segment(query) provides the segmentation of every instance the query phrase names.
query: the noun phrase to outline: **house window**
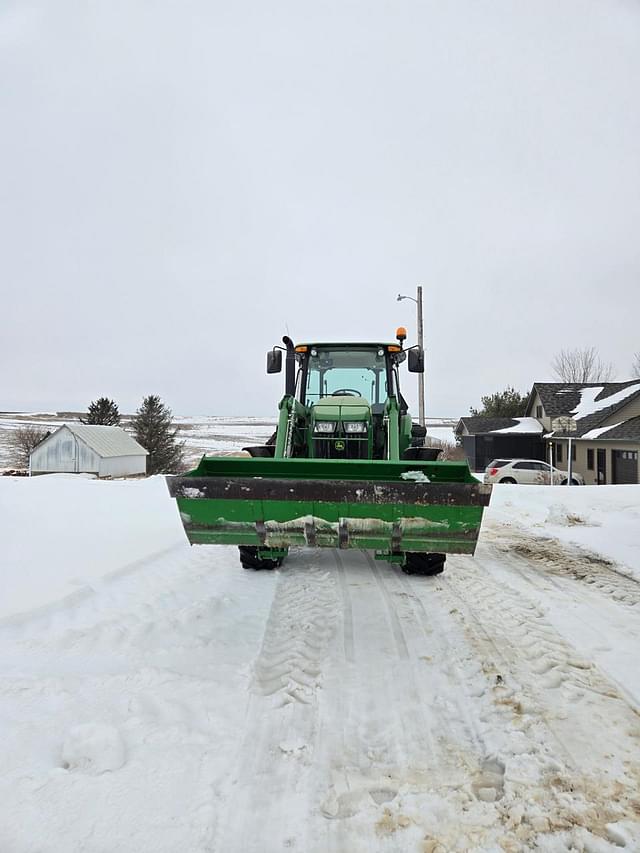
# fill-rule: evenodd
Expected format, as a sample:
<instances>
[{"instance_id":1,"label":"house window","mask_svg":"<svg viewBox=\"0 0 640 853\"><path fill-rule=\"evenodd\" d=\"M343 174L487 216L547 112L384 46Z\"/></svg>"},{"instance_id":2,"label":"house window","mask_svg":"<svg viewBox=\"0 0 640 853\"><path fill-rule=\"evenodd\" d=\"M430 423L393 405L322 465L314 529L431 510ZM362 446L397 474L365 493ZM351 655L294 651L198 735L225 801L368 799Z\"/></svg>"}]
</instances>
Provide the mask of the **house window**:
<instances>
[{"instance_id":1,"label":"house window","mask_svg":"<svg viewBox=\"0 0 640 853\"><path fill-rule=\"evenodd\" d=\"M556 444L556 462L558 463L562 463L563 459L563 453L562 451L563 449L561 444Z\"/></svg>"},{"instance_id":2,"label":"house window","mask_svg":"<svg viewBox=\"0 0 640 853\"><path fill-rule=\"evenodd\" d=\"M543 409L542 405L537 405L536 408L536 418L541 419L543 416Z\"/></svg>"},{"instance_id":3,"label":"house window","mask_svg":"<svg viewBox=\"0 0 640 853\"><path fill-rule=\"evenodd\" d=\"M572 444L572 451L571 455L572 461L576 462L576 444L574 441Z\"/></svg>"},{"instance_id":4,"label":"house window","mask_svg":"<svg viewBox=\"0 0 640 853\"><path fill-rule=\"evenodd\" d=\"M594 470L594 449L587 449L587 470Z\"/></svg>"}]
</instances>

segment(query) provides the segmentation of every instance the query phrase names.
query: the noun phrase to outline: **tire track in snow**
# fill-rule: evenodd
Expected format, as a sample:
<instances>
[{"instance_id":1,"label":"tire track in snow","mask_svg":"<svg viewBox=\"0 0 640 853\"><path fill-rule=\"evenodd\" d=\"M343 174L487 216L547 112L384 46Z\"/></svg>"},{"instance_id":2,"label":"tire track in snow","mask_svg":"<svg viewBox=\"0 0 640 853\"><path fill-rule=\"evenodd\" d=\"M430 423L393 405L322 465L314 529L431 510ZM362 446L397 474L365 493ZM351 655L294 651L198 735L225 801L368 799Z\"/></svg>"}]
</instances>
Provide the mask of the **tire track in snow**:
<instances>
[{"instance_id":1,"label":"tire track in snow","mask_svg":"<svg viewBox=\"0 0 640 853\"><path fill-rule=\"evenodd\" d=\"M366 552L367 559L373 570L391 613L394 633L399 632L402 638L399 644L400 657L409 657L409 637L413 634L411 643L414 653L411 657L415 660L425 660L418 652L426 650L422 647L424 642L429 646L431 661L435 657L440 662L450 661L455 655L449 636L452 627L450 621L445 627L438 617L438 607L432 607L429 613L422 599L416 595L417 589L433 591L437 584L437 578L419 578L412 584L409 577L403 572L391 567L388 572L381 571L370 553ZM456 703L455 714L456 718L465 722L464 734L452 724L449 713L439 714L435 724L424 711L431 704L433 697L425 688L425 679L418 676L415 670L411 671L409 694L413 700L410 707L418 710L413 716L414 730L429 733L429 750L432 756L436 755L435 737L441 738L444 732L450 743L465 743L465 749L459 753L470 773L490 754L490 748L484 740L476 723L466 711L471 699L461 667L451 667L447 670L447 677L456 682L458 699ZM477 760L468 757L477 752Z\"/></svg>"},{"instance_id":2,"label":"tire track in snow","mask_svg":"<svg viewBox=\"0 0 640 853\"><path fill-rule=\"evenodd\" d=\"M598 590L575 584L571 578L540 571L540 565L518 554L509 554L509 561L505 563L503 553L490 546L481 548L476 559L483 559L483 564L496 577L495 567L499 567L507 577L515 575L514 581L522 579L529 590L535 590L538 597L555 607L557 613L569 595L571 599L571 614L565 625L559 625L557 615L554 622L559 632L570 639L577 623L597 644L598 652L612 652L620 644L615 660L610 657L599 661L607 678L635 711L640 712L640 696L637 685L623 684L625 667L633 667L635 663L631 649L640 642L640 625L621 620L616 601L607 601L607 607L603 607L603 602ZM631 611L632 621L636 611Z\"/></svg>"},{"instance_id":3,"label":"tire track in snow","mask_svg":"<svg viewBox=\"0 0 640 853\"><path fill-rule=\"evenodd\" d=\"M470 849L497 842L506 850L523 850L540 838L564 832L577 842L591 836L623 838L624 830L604 825L633 814L633 808L618 807L614 799L627 796L604 778L595 780L576 773L570 756L557 758L560 747L543 713L532 705L525 709L496 667L484 666L485 648L473 642L467 650L460 642L459 611L447 603L452 596L435 579L405 578L391 571L367 578L354 558L348 565L348 578L356 587L361 606L354 607L354 635L358 680L369 679L367 698L357 694L363 683L350 684L343 703L349 713L344 725L344 738L352 747L342 756L336 754L340 741L336 738L320 762L330 767L330 795L323 803L323 811L331 820L325 844L313 850L366 850L372 823L378 836L387 837L395 850L450 848ZM396 741L395 753L376 754L375 729L369 723L381 713L391 719L398 708L408 723L409 732L427 728L438 733L435 748L426 755L415 738L415 750L407 750L407 729L394 728L385 746ZM420 708L428 710L426 726L412 710L411 681L406 672L407 663L419 660L424 638L431 639L429 650L436 657L432 678L415 677L420 692L426 688L426 701L420 697ZM363 644L394 672L392 702L383 681L374 685L367 670L361 673ZM372 643L366 615L382 631L377 643ZM396 658L383 658L388 638ZM403 638L400 642L390 623L400 624ZM442 815L453 809L456 818L449 822ZM443 628L434 636L430 633L439 621ZM383 608L390 607L395 615L391 620ZM341 722L329 720L328 732ZM466 679L469 688L459 689ZM401 652L408 649L409 661Z\"/></svg>"},{"instance_id":4,"label":"tire track in snow","mask_svg":"<svg viewBox=\"0 0 640 853\"><path fill-rule=\"evenodd\" d=\"M354 638L358 665L351 678L343 678L341 715L346 707L346 718L329 719L326 729L330 737L320 762L328 768L330 789L321 807L331 826L326 845L317 850L355 850L374 825L377 834L384 836L400 832L424 839L424 849L432 849L440 836L445 844L462 844L463 830L457 825L442 829L442 811L452 807L464 812L485 800L502 799L504 766L494 753L503 744L503 732L511 729L510 710L491 702L487 682L472 654L458 656L451 648L463 633L437 598L431 601L430 616L406 577L392 567L379 568L368 553L350 555L346 578L355 587L360 606L354 606ZM473 819L465 826L469 839L482 830ZM422 578L418 580L433 598L435 580ZM372 656L380 660L375 679L368 668ZM399 850L412 849L406 837L398 837ZM377 637L371 635L371 625L377 627ZM405 803L413 805L407 813ZM350 746L341 751L344 741ZM334 735L340 726L341 736Z\"/></svg>"},{"instance_id":5,"label":"tire track in snow","mask_svg":"<svg viewBox=\"0 0 640 853\"><path fill-rule=\"evenodd\" d=\"M612 561L596 553L576 545L565 544L552 537L543 536L533 539L531 534L510 529L497 537L491 533L486 536L484 544L494 549L496 554L516 555L540 566L546 574L564 576L586 585L608 597L617 603L635 608L640 614L640 608L636 607L640 602L640 580L619 570Z\"/></svg>"},{"instance_id":6,"label":"tire track in snow","mask_svg":"<svg viewBox=\"0 0 640 853\"><path fill-rule=\"evenodd\" d=\"M225 818L217 829L212 844L213 850L263 853L293 845L307 851L309 800L312 787L308 782L318 735L318 697L328 645L334 633L338 600L336 589L335 562L330 552L294 551L278 574L277 585L260 652L254 664L251 691L245 723L245 736L225 796Z\"/></svg>"},{"instance_id":7,"label":"tire track in snow","mask_svg":"<svg viewBox=\"0 0 640 853\"><path fill-rule=\"evenodd\" d=\"M349 664L354 662L353 612L352 604L345 572L345 568L339 550L335 549L333 551L337 566L337 575L340 587L342 602L342 609L344 648L345 659Z\"/></svg>"},{"instance_id":8,"label":"tire track in snow","mask_svg":"<svg viewBox=\"0 0 640 853\"><path fill-rule=\"evenodd\" d=\"M322 745L320 764L324 769L316 781L316 799L326 822L327 846L315 849L349 849L355 842L344 820L358 814L363 806L392 799L396 793L391 778L391 770L398 765L402 750L404 721L395 702L388 700L394 695L393 684L381 658L396 658L395 638L389 630L380 631L381 626L388 624L385 606L364 554L358 551L342 553L335 551L344 610L348 615L341 628L352 640L345 646L337 637L332 656L332 675L323 692L323 724L325 739ZM383 696L384 708L378 706Z\"/></svg>"},{"instance_id":9,"label":"tire track in snow","mask_svg":"<svg viewBox=\"0 0 640 853\"><path fill-rule=\"evenodd\" d=\"M637 792L640 770L636 757L640 731L637 715L611 683L586 661L547 623L540 608L520 594L490 577L482 559L456 558L450 560L448 576L441 583L455 601L470 640L476 647L487 675L494 677L495 702L512 708L516 724L534 747L531 752L540 758L542 774L537 785L532 781L528 798L546 803L546 833L563 826L575 834L570 837L577 841L581 833L586 832L615 842L616 829L607 826L622 820L633 821L638 832L637 816L640 811Z\"/></svg>"},{"instance_id":10,"label":"tire track in snow","mask_svg":"<svg viewBox=\"0 0 640 853\"><path fill-rule=\"evenodd\" d=\"M498 583L491 577L489 564L483 572L483 558L475 558L473 562L468 560L460 569L457 565L443 582L474 615L489 637L502 635L502 649L511 649L513 659L531 671L543 689L556 689L563 686L586 690L615 699L621 699L617 692L595 668L592 662L585 659L544 619L544 611L535 603L507 585ZM487 618L489 614L493 617L498 612L501 619Z\"/></svg>"},{"instance_id":11,"label":"tire track in snow","mask_svg":"<svg viewBox=\"0 0 640 853\"><path fill-rule=\"evenodd\" d=\"M437 637L438 652L443 661L456 660L457 652L449 638L451 627L445 627L437 617L436 609L432 607L429 613L421 595L433 595L434 589L437 589L438 579L432 578L425 590L425 578L411 580L405 573L398 573L395 577L397 582L404 591L408 601L413 608L416 621L421 628L427 642L433 647L434 643L433 634ZM480 756L490 754L492 747L485 741L477 721L470 711L478 697L470 688L468 679L464 675L464 668L461 662L460 665L448 667L447 673L456 683L456 692L459 696L458 709L464 722L469 739ZM454 736L450 734L452 741Z\"/></svg>"}]
</instances>

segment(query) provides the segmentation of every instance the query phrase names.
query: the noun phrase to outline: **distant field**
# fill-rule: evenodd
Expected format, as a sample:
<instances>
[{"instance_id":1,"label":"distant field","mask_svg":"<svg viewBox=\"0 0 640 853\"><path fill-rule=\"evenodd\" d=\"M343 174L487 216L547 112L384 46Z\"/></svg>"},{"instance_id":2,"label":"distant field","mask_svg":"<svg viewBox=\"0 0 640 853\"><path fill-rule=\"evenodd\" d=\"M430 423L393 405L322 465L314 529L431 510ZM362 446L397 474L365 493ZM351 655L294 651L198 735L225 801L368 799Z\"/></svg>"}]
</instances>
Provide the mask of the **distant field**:
<instances>
[{"instance_id":1,"label":"distant field","mask_svg":"<svg viewBox=\"0 0 640 853\"><path fill-rule=\"evenodd\" d=\"M275 429L275 419L251 417L197 416L179 416L174 419L181 440L185 442L186 458L189 463L197 461L204 453L219 452L231 452L247 445L264 443ZM77 421L82 413L69 412L51 413L0 413L0 468L12 466L10 439L11 432L23 424L34 424L53 431L65 423ZM130 425L131 416L123 416L122 424L125 429Z\"/></svg>"},{"instance_id":2,"label":"distant field","mask_svg":"<svg viewBox=\"0 0 640 853\"><path fill-rule=\"evenodd\" d=\"M247 445L264 443L276 428L276 419L247 416L243 417L221 416L176 416L174 422L179 431L179 438L185 442L186 458L187 463L194 463L205 453L222 453L236 451ZM12 467L10 433L21 425L34 424L53 431L64 423L76 421L85 413L74 412L42 413L22 413L0 412L0 468ZM451 422L443 420L433 420L433 426L428 425L428 437L439 441L454 442L454 437ZM130 425L131 415L124 415L121 423L125 429Z\"/></svg>"}]
</instances>

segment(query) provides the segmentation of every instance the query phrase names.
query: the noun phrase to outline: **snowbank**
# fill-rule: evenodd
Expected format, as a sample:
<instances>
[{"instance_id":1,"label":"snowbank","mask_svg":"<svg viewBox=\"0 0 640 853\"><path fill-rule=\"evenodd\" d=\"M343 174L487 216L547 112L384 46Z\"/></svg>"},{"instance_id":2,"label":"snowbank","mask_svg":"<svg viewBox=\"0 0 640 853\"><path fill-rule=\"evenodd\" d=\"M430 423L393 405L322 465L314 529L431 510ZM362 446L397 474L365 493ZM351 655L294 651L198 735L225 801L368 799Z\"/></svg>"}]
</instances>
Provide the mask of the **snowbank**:
<instances>
[{"instance_id":1,"label":"snowbank","mask_svg":"<svg viewBox=\"0 0 640 853\"><path fill-rule=\"evenodd\" d=\"M93 584L106 574L122 569L137 561L186 542L180 521L162 476L140 481L100 481L72 475L60 474L34 478L0 477L0 619L49 604Z\"/></svg>"},{"instance_id":2,"label":"snowbank","mask_svg":"<svg viewBox=\"0 0 640 853\"><path fill-rule=\"evenodd\" d=\"M485 516L485 522L494 532L505 524L539 532L540 536L552 536L562 541L575 544L609 558L640 579L640 485L586 486L578 487L513 485L501 484L494 487L490 506Z\"/></svg>"}]
</instances>

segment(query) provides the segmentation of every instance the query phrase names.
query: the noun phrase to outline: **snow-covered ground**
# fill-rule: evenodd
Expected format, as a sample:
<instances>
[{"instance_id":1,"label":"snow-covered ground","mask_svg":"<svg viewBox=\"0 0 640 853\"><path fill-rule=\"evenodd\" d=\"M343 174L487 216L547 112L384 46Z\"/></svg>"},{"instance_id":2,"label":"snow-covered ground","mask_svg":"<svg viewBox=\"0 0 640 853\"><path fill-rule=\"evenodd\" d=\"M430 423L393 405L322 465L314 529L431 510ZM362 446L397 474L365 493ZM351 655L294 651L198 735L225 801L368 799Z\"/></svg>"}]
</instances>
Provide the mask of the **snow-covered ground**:
<instances>
[{"instance_id":1,"label":"snow-covered ground","mask_svg":"<svg viewBox=\"0 0 640 853\"><path fill-rule=\"evenodd\" d=\"M40 479L0 478L0 852L5 853L280 851L367 853L389 851L497 853L501 851L640 851L640 668L636 663L640 634L640 487L496 487L475 557L449 557L445 574L436 578L410 577L362 552L298 550L275 573L242 571L233 547L189 547L162 478L113 484L60 475Z\"/></svg>"}]
</instances>

